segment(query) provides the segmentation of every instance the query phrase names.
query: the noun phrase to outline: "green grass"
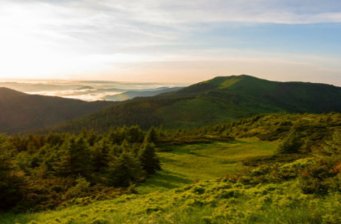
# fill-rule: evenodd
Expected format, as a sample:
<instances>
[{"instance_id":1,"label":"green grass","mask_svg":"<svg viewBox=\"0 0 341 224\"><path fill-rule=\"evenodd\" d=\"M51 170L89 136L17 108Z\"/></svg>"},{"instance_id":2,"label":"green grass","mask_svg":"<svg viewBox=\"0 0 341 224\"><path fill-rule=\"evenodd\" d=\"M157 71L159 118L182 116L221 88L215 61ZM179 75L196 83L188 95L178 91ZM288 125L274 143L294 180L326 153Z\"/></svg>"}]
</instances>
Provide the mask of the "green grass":
<instances>
[{"instance_id":1,"label":"green grass","mask_svg":"<svg viewBox=\"0 0 341 224\"><path fill-rule=\"evenodd\" d=\"M237 173L243 173L246 169L246 167L242 165L242 161L246 159L268 156L272 156L277 147L278 143L276 142L270 142L260 141L254 138L243 139L229 143L223 142L216 142L208 144L195 144L175 146L169 146L161 149L167 152L159 152L163 171L147 180L144 184L138 187L139 192L144 193L159 190L165 190L183 186L196 181L214 179Z\"/></svg>"},{"instance_id":2,"label":"green grass","mask_svg":"<svg viewBox=\"0 0 341 224\"><path fill-rule=\"evenodd\" d=\"M159 153L162 163L163 170L136 188L140 194L123 195L113 200L100 201L84 206L73 206L53 211L47 211L39 213L15 214L8 213L0 215L0 224L10 224L14 223L21 224L88 224L183 224L264 223L310 223L340 223L341 194L329 195L323 198L302 194L295 180L275 184L271 183L253 186L249 186L231 182L221 178L226 175L243 173L247 169L241 162L245 160L261 157L271 156L276 150L278 143L262 141L251 138L243 139L229 143L219 142L208 144L198 144L174 146L170 146L161 149L166 151Z\"/></svg>"},{"instance_id":3,"label":"green grass","mask_svg":"<svg viewBox=\"0 0 341 224\"><path fill-rule=\"evenodd\" d=\"M97 202L86 206L75 206L60 210L32 214L18 215L8 214L0 217L0 224L20 223L43 224L47 223L52 224L117 224L181 224L234 223L257 223L262 224L267 223L286 224L300 223L304 224L321 223L339 223L340 219L341 200L340 193L323 198L301 194L296 187L295 181L288 182L283 184L263 184L262 186L250 187L223 181L203 181L174 190L138 195L126 195L114 200Z\"/></svg>"}]
</instances>

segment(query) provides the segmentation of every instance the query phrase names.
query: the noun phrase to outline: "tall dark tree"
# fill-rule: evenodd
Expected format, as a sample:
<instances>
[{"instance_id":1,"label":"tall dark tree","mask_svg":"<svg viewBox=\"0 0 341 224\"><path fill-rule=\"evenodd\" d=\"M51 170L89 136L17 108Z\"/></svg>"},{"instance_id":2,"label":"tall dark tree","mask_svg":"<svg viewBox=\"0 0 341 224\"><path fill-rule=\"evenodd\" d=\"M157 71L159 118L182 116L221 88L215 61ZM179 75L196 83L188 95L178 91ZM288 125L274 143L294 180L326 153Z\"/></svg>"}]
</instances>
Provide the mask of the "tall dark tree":
<instances>
[{"instance_id":1,"label":"tall dark tree","mask_svg":"<svg viewBox=\"0 0 341 224\"><path fill-rule=\"evenodd\" d=\"M67 139L64 143L60 148L58 154L59 157L55 164L55 168L58 174L65 176L71 176L75 177L79 176L88 177L90 172L91 172L92 166L89 147L87 143L83 137L72 137Z\"/></svg>"},{"instance_id":2,"label":"tall dark tree","mask_svg":"<svg viewBox=\"0 0 341 224\"><path fill-rule=\"evenodd\" d=\"M156 154L154 144L153 144L146 142L142 145L142 147L139 153L139 158L142 168L149 174L154 174L156 171L161 169L160 162Z\"/></svg>"},{"instance_id":3,"label":"tall dark tree","mask_svg":"<svg viewBox=\"0 0 341 224\"><path fill-rule=\"evenodd\" d=\"M21 198L21 194L20 187L22 181L16 176L14 172L15 170L13 164L11 163L10 156L11 152L7 141L0 135L0 203L0 210L6 210L10 208L16 204Z\"/></svg>"},{"instance_id":4,"label":"tall dark tree","mask_svg":"<svg viewBox=\"0 0 341 224\"><path fill-rule=\"evenodd\" d=\"M144 141L146 142L157 143L159 139L158 135L155 129L155 127L154 129L153 127L149 129L145 137Z\"/></svg>"},{"instance_id":5,"label":"tall dark tree","mask_svg":"<svg viewBox=\"0 0 341 224\"><path fill-rule=\"evenodd\" d=\"M131 143L136 143L143 142L144 138L144 133L139 126L134 126L127 128L126 136L126 140Z\"/></svg>"},{"instance_id":6,"label":"tall dark tree","mask_svg":"<svg viewBox=\"0 0 341 224\"><path fill-rule=\"evenodd\" d=\"M113 186L124 187L126 187L144 177L144 173L140 163L132 154L127 152L123 152L120 156L120 157L115 160L110 161L109 172L109 177L108 175L109 180L109 184Z\"/></svg>"},{"instance_id":7,"label":"tall dark tree","mask_svg":"<svg viewBox=\"0 0 341 224\"><path fill-rule=\"evenodd\" d=\"M94 144L95 145L91 148L92 160L93 167L95 172L101 172L108 168L109 161L110 159L109 154L110 148L111 146L107 139L102 139L102 140Z\"/></svg>"}]
</instances>

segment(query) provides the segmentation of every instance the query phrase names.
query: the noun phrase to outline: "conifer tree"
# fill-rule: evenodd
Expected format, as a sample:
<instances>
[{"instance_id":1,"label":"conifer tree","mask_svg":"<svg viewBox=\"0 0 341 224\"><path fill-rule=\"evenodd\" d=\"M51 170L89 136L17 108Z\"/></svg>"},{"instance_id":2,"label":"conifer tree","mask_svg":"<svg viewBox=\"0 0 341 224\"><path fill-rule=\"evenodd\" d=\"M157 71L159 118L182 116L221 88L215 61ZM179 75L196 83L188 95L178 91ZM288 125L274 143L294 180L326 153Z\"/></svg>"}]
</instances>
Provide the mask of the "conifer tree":
<instances>
[{"instance_id":1,"label":"conifer tree","mask_svg":"<svg viewBox=\"0 0 341 224\"><path fill-rule=\"evenodd\" d=\"M60 148L58 154L59 157L55 163L55 169L59 175L66 176L72 176L74 177L79 176L88 177L92 169L92 165L91 160L89 148L85 139L81 137L76 138L72 137L68 138Z\"/></svg>"},{"instance_id":2,"label":"conifer tree","mask_svg":"<svg viewBox=\"0 0 341 224\"><path fill-rule=\"evenodd\" d=\"M108 175L109 180L109 184L113 186L126 187L144 177L144 173L139 161L133 156L129 153L127 152L123 152L118 159L110 162L109 171L109 177Z\"/></svg>"},{"instance_id":3,"label":"conifer tree","mask_svg":"<svg viewBox=\"0 0 341 224\"><path fill-rule=\"evenodd\" d=\"M1 149L0 159L0 210L5 210L10 208L16 204L21 198L21 193L19 189L19 187L22 181L16 176L13 174L14 168L10 161L10 154L7 143L3 141L2 136L0 136L0 151Z\"/></svg>"},{"instance_id":4,"label":"conifer tree","mask_svg":"<svg viewBox=\"0 0 341 224\"><path fill-rule=\"evenodd\" d=\"M102 139L102 140L94 144L94 145L92 148L92 161L93 167L95 172L100 172L104 170L108 167L109 159L109 154L110 146L109 142L105 139Z\"/></svg>"},{"instance_id":5,"label":"conifer tree","mask_svg":"<svg viewBox=\"0 0 341 224\"><path fill-rule=\"evenodd\" d=\"M140 150L139 154L139 158L142 168L149 174L154 174L156 171L161 169L160 162L155 152L155 147L153 144L146 141L145 141Z\"/></svg>"},{"instance_id":6,"label":"conifer tree","mask_svg":"<svg viewBox=\"0 0 341 224\"><path fill-rule=\"evenodd\" d=\"M144 142L146 142L146 141L151 143L155 143L154 144L158 142L158 136L156 131L155 128L151 127L153 128L150 128L146 135L144 139Z\"/></svg>"}]
</instances>

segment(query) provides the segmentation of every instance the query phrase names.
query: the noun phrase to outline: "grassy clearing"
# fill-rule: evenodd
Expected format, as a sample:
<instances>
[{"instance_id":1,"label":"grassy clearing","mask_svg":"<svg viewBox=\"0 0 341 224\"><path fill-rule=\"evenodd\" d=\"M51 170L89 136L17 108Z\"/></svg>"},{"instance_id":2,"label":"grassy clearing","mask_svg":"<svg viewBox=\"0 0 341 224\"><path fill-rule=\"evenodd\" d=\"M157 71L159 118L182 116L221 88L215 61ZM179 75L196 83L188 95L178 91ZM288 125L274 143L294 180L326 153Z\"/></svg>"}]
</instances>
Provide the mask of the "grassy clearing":
<instances>
[{"instance_id":1,"label":"grassy clearing","mask_svg":"<svg viewBox=\"0 0 341 224\"><path fill-rule=\"evenodd\" d=\"M246 167L243 166L241 162L246 159L273 155L277 146L277 142L264 142L252 138L248 139L243 139L229 143L223 142L216 142L209 144L200 144L173 146L169 146L161 149L159 155L161 159L163 170L136 188L140 194L136 195L126 195L114 200L97 202L87 206L75 206L60 210L40 213L19 215L7 214L0 216L0 223L6 224L11 223L46 223L94 223L98 224L105 223L148 223L150 218L149 213L165 208L173 210L172 205L172 200L176 202L177 189L185 188L195 182L211 180L230 174L234 174L245 171ZM176 215L172 213L170 220L177 221L177 223L200 223L200 217L211 214L212 208L205 208L182 212L177 211ZM161 222L161 217L151 219L149 223L155 223L151 220L157 220L162 223L170 223L165 215ZM198 216L198 220L193 219ZM134 213L133 217L129 216ZM168 198L172 199L170 202Z\"/></svg>"},{"instance_id":2,"label":"grassy clearing","mask_svg":"<svg viewBox=\"0 0 341 224\"><path fill-rule=\"evenodd\" d=\"M149 223L166 224L179 223L183 224L234 223L339 223L341 217L336 215L341 208L341 194L330 195L324 198L316 197L312 195L304 195L297 186L298 182L296 180L275 184L271 183L253 186L249 186L231 182L221 179L225 175L242 173L248 168L242 165L243 160L260 157L271 156L277 148L278 142L266 142L251 138L228 143L218 142L207 144L199 144L163 147L164 152L159 152L164 170L136 188L140 194L124 195L114 200L100 201L84 206L74 206L59 210L30 214L5 214L0 216L0 224L24 223L39 224L45 223L58 224L79 224L83 223L98 224L124 223L129 224Z\"/></svg>"},{"instance_id":3,"label":"grassy clearing","mask_svg":"<svg viewBox=\"0 0 341 224\"><path fill-rule=\"evenodd\" d=\"M231 174L242 173L247 169L241 162L247 159L274 155L273 154L277 148L278 142L270 142L260 141L255 138L251 138L247 139L241 139L230 143L224 142L216 142L208 144L197 144L174 146L170 146L160 149L164 151L159 153L163 170L156 175L147 180L147 182L138 187L138 192L143 193L171 189L179 187L201 180L207 180L219 178Z\"/></svg>"}]
</instances>

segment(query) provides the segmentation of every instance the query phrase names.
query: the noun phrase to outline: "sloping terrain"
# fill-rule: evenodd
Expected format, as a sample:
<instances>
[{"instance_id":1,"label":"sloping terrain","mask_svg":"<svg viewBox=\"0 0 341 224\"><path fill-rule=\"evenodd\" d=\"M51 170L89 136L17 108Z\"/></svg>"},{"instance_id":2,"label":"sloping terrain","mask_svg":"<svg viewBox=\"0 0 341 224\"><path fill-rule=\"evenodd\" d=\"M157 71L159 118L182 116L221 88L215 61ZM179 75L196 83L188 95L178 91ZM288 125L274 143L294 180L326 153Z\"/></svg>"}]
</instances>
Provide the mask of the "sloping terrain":
<instances>
[{"instance_id":1,"label":"sloping terrain","mask_svg":"<svg viewBox=\"0 0 341 224\"><path fill-rule=\"evenodd\" d=\"M341 87L323 84L319 84L295 82L276 82L264 80L245 75L239 76L219 77L184 88L176 92L162 94L158 96L145 98L138 98L118 103L110 108L73 123L64 128L67 130L78 130L84 128L91 128L102 130L115 126L137 124L145 128L152 126L161 126L171 128L187 127L192 127L234 120L245 117L257 114L283 112L306 113L314 113L337 112L341 112Z\"/></svg>"},{"instance_id":2,"label":"sloping terrain","mask_svg":"<svg viewBox=\"0 0 341 224\"><path fill-rule=\"evenodd\" d=\"M6 88L0 88L0 132L14 133L15 132L25 132L49 127L55 125L96 112L110 105L112 103L104 102L94 102L90 103L81 101L56 97L52 97L26 94Z\"/></svg>"},{"instance_id":3,"label":"sloping terrain","mask_svg":"<svg viewBox=\"0 0 341 224\"><path fill-rule=\"evenodd\" d=\"M149 97L158 95L164 93L174 92L181 89L181 87L162 87L155 89L137 90L132 90L124 92L120 94L115 95L108 97L106 97L106 100L115 101L122 101L132 99L138 97Z\"/></svg>"},{"instance_id":4,"label":"sloping terrain","mask_svg":"<svg viewBox=\"0 0 341 224\"><path fill-rule=\"evenodd\" d=\"M313 223L338 224L341 219L341 165L340 161L341 139L341 120L340 113L335 114L315 115L306 114L302 115L271 115L242 120L231 125L213 127L203 132L209 135L227 132L238 138L230 142L214 142L202 144L193 144L160 146L160 154L163 170L138 187L129 195L123 195L113 200L90 202L85 197L75 201L75 205L57 210L37 213L17 214L7 213L0 215L0 223L37 223L76 223L107 224L116 223L133 224L137 223L188 224L213 224L266 223L285 224L296 223L309 224ZM271 138L271 141L258 139ZM282 151L283 147L290 151ZM294 135L299 141L293 140Z\"/></svg>"}]
</instances>

